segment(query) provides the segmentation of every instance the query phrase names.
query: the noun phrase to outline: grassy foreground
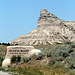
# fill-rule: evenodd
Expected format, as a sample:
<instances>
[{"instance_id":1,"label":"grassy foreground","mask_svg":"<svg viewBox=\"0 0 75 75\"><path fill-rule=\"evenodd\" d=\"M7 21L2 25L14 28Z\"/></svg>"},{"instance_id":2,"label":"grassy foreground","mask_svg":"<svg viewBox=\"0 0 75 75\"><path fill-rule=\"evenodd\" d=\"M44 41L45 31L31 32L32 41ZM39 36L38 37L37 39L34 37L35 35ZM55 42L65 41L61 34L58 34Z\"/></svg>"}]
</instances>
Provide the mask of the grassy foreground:
<instances>
[{"instance_id":1,"label":"grassy foreground","mask_svg":"<svg viewBox=\"0 0 75 75\"><path fill-rule=\"evenodd\" d=\"M0 57L5 55L5 50L7 46L3 45L0 45Z\"/></svg>"},{"instance_id":2,"label":"grassy foreground","mask_svg":"<svg viewBox=\"0 0 75 75\"><path fill-rule=\"evenodd\" d=\"M22 65L22 64L19 64L17 67L13 64L14 65L8 66L8 69L5 70L10 73L10 72L13 72L12 74L14 74L14 75L16 74L16 75L69 75L68 71L69 72L69 69L67 69L63 67L60 67L60 68L58 67L58 68L55 68L53 66L43 66L41 65L42 64L41 61L31 61L31 62ZM41 64L40 63L41 63Z\"/></svg>"},{"instance_id":3,"label":"grassy foreground","mask_svg":"<svg viewBox=\"0 0 75 75\"><path fill-rule=\"evenodd\" d=\"M75 56L75 44L54 44L52 45L43 45L33 46L37 49L39 49L46 55L43 55L43 58L40 58L40 55L39 57L35 56L32 57L31 60L30 60L27 62L22 63L20 62L19 62L17 67L16 64L17 63L11 63L13 64L6 66L8 67L4 67L0 69L1 71L1 69L8 72L12 72L13 75L75 75L75 66L74 68L75 64L74 65L75 61L75 58L74 60ZM24 62L26 59L25 57ZM2 47L5 48L5 47L6 46ZM64 62L64 63L61 62L65 61ZM40 59L37 59L38 58Z\"/></svg>"}]
</instances>

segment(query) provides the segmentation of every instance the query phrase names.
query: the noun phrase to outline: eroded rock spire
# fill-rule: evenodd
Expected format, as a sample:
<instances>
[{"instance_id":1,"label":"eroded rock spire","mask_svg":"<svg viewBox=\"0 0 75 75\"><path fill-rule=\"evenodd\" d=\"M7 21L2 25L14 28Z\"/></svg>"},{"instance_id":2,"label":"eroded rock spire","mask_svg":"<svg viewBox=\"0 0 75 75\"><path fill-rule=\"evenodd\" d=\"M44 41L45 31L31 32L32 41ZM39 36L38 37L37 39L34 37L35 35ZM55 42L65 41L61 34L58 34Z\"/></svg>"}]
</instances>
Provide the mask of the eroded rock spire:
<instances>
[{"instance_id":1,"label":"eroded rock spire","mask_svg":"<svg viewBox=\"0 0 75 75\"><path fill-rule=\"evenodd\" d=\"M54 14L50 13L45 9L41 9L40 17L39 17L38 21L37 28L30 32L29 33L29 34L21 36L20 36L16 39L10 42L12 44L27 45L38 45L43 44L41 45L52 44L58 42L58 43L67 42L75 42L75 21L64 21L56 17Z\"/></svg>"}]
</instances>

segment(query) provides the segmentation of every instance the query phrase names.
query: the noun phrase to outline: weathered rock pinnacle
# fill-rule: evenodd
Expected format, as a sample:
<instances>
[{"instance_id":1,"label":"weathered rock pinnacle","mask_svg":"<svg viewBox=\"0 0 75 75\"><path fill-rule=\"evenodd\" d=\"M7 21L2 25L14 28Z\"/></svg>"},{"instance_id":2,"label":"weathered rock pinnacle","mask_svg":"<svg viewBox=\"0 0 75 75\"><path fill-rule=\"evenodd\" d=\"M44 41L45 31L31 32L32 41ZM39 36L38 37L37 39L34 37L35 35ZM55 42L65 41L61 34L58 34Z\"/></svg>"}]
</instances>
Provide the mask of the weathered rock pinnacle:
<instances>
[{"instance_id":1,"label":"weathered rock pinnacle","mask_svg":"<svg viewBox=\"0 0 75 75\"><path fill-rule=\"evenodd\" d=\"M56 16L54 14L50 13L45 9L41 9L40 17L39 17L38 21L37 28L29 33L29 34L21 36L20 35L17 39L10 42L12 44L27 45L38 45L43 44L43 45L56 43L57 42L61 43L64 42L75 42L75 21L64 21L60 19Z\"/></svg>"},{"instance_id":2,"label":"weathered rock pinnacle","mask_svg":"<svg viewBox=\"0 0 75 75\"><path fill-rule=\"evenodd\" d=\"M43 18L41 17L47 18L45 17L49 18L47 17L54 18L58 18L56 16L51 13L50 13L45 9L41 9L40 17Z\"/></svg>"}]
</instances>

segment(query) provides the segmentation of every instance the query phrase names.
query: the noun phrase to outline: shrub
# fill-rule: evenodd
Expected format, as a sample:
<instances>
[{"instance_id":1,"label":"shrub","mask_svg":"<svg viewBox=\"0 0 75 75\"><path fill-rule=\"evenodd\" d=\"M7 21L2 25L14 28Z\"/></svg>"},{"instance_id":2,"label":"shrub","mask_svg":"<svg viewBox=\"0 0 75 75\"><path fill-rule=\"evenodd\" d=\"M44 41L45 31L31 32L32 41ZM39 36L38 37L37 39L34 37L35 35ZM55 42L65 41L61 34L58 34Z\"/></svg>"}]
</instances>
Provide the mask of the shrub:
<instances>
[{"instance_id":1,"label":"shrub","mask_svg":"<svg viewBox=\"0 0 75 75\"><path fill-rule=\"evenodd\" d=\"M12 67L10 66L12 65L8 65L8 68Z\"/></svg>"},{"instance_id":2,"label":"shrub","mask_svg":"<svg viewBox=\"0 0 75 75\"><path fill-rule=\"evenodd\" d=\"M21 59L21 58L22 57L13 55L11 58L11 63L15 63L16 61L17 58L19 63Z\"/></svg>"},{"instance_id":3,"label":"shrub","mask_svg":"<svg viewBox=\"0 0 75 75\"><path fill-rule=\"evenodd\" d=\"M60 47L60 49L56 49L51 51L51 57L56 61L63 61L68 55L69 57L69 53L73 52L71 48L69 47Z\"/></svg>"},{"instance_id":4,"label":"shrub","mask_svg":"<svg viewBox=\"0 0 75 75\"><path fill-rule=\"evenodd\" d=\"M21 62L20 60L21 64L24 64L24 59L25 58L21 57Z\"/></svg>"},{"instance_id":5,"label":"shrub","mask_svg":"<svg viewBox=\"0 0 75 75\"><path fill-rule=\"evenodd\" d=\"M75 53L73 53L75 51L70 46L59 45L59 46L57 46L56 48L52 49L47 53L47 57L50 57L51 58L51 62L50 63L54 64L54 67L56 67L60 65L60 62L62 62L64 59L66 63L65 63L65 65L67 64L67 65L70 64L70 68L74 68L74 65L75 65L75 57L74 57ZM69 57L70 56L70 57ZM68 57L69 57L69 58ZM74 58L73 58L74 57ZM66 60L65 59L66 59ZM69 62L69 63L68 63Z\"/></svg>"},{"instance_id":6,"label":"shrub","mask_svg":"<svg viewBox=\"0 0 75 75\"><path fill-rule=\"evenodd\" d=\"M21 56L18 56L16 57L18 60L19 63L21 59Z\"/></svg>"},{"instance_id":7,"label":"shrub","mask_svg":"<svg viewBox=\"0 0 75 75\"><path fill-rule=\"evenodd\" d=\"M5 57L3 56L4 57L0 57L0 66L2 66L2 61L3 61Z\"/></svg>"},{"instance_id":8,"label":"shrub","mask_svg":"<svg viewBox=\"0 0 75 75\"><path fill-rule=\"evenodd\" d=\"M1 60L0 62L0 66L2 66Z\"/></svg>"},{"instance_id":9,"label":"shrub","mask_svg":"<svg viewBox=\"0 0 75 75\"><path fill-rule=\"evenodd\" d=\"M22 57L21 58L21 64L27 63L29 61L29 57L24 57L26 56Z\"/></svg>"},{"instance_id":10,"label":"shrub","mask_svg":"<svg viewBox=\"0 0 75 75\"><path fill-rule=\"evenodd\" d=\"M49 51L47 54L47 57L51 57L51 53L53 53Z\"/></svg>"},{"instance_id":11,"label":"shrub","mask_svg":"<svg viewBox=\"0 0 75 75\"><path fill-rule=\"evenodd\" d=\"M4 71L6 70L2 67L0 67L0 71Z\"/></svg>"},{"instance_id":12,"label":"shrub","mask_svg":"<svg viewBox=\"0 0 75 75\"><path fill-rule=\"evenodd\" d=\"M75 51L73 52L69 55L70 56L65 59L66 64L68 64L71 69L75 69Z\"/></svg>"},{"instance_id":13,"label":"shrub","mask_svg":"<svg viewBox=\"0 0 75 75\"><path fill-rule=\"evenodd\" d=\"M11 63L15 63L16 61L16 56L14 54L11 58Z\"/></svg>"},{"instance_id":14,"label":"shrub","mask_svg":"<svg viewBox=\"0 0 75 75\"><path fill-rule=\"evenodd\" d=\"M71 70L70 69L69 75L75 75L75 69Z\"/></svg>"},{"instance_id":15,"label":"shrub","mask_svg":"<svg viewBox=\"0 0 75 75\"><path fill-rule=\"evenodd\" d=\"M30 56L31 58L31 60L36 60L36 59L38 56L34 54Z\"/></svg>"},{"instance_id":16,"label":"shrub","mask_svg":"<svg viewBox=\"0 0 75 75\"><path fill-rule=\"evenodd\" d=\"M75 48L75 42L73 45L72 43L69 47L71 48Z\"/></svg>"},{"instance_id":17,"label":"shrub","mask_svg":"<svg viewBox=\"0 0 75 75\"><path fill-rule=\"evenodd\" d=\"M43 59L43 58L45 55L45 53L41 53L43 52L39 53L38 55L33 54L31 57L31 60L39 60Z\"/></svg>"},{"instance_id":18,"label":"shrub","mask_svg":"<svg viewBox=\"0 0 75 75\"><path fill-rule=\"evenodd\" d=\"M55 68L61 67L62 62L61 64L61 62L56 62L54 65Z\"/></svg>"},{"instance_id":19,"label":"shrub","mask_svg":"<svg viewBox=\"0 0 75 75\"><path fill-rule=\"evenodd\" d=\"M39 53L39 55L37 55L36 60L40 60L44 58L43 57L46 55L43 53Z\"/></svg>"}]
</instances>

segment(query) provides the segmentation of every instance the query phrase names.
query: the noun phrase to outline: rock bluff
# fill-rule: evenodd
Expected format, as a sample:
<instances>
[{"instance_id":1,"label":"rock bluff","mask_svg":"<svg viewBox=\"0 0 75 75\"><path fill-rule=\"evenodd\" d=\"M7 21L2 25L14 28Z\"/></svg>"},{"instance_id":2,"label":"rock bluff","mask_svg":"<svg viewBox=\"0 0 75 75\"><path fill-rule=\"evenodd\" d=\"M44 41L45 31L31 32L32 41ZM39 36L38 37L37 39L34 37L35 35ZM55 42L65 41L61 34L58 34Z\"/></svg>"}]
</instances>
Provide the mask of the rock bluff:
<instances>
[{"instance_id":1,"label":"rock bluff","mask_svg":"<svg viewBox=\"0 0 75 75\"><path fill-rule=\"evenodd\" d=\"M56 16L54 14L50 13L45 9L41 9L40 17L39 17L38 21L37 28L30 32L26 35L20 36L16 39L10 42L10 44L14 44L25 45L38 45L43 44L41 45L52 44L58 42L58 43L69 42L75 42L75 21L64 21L60 19Z\"/></svg>"}]
</instances>

